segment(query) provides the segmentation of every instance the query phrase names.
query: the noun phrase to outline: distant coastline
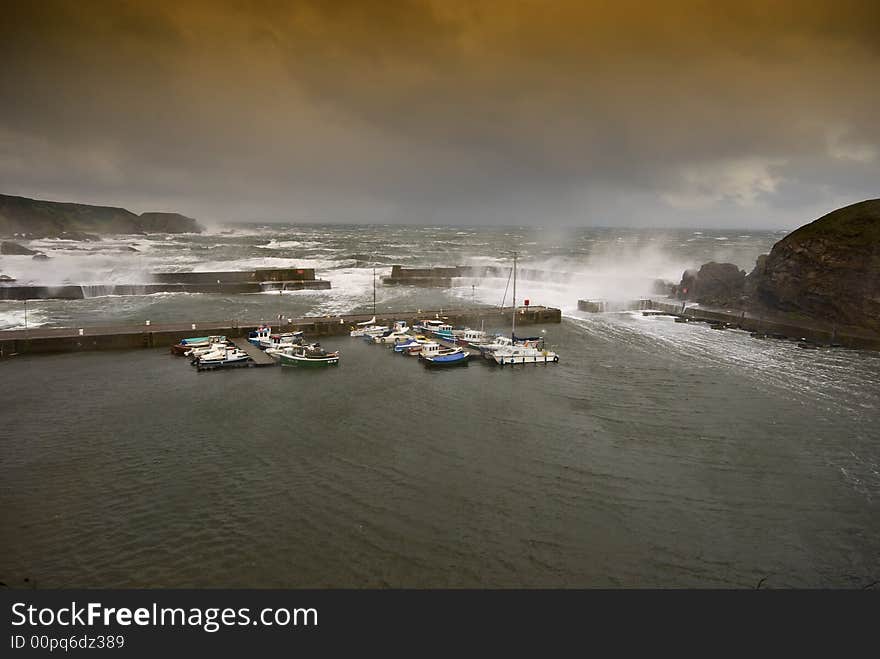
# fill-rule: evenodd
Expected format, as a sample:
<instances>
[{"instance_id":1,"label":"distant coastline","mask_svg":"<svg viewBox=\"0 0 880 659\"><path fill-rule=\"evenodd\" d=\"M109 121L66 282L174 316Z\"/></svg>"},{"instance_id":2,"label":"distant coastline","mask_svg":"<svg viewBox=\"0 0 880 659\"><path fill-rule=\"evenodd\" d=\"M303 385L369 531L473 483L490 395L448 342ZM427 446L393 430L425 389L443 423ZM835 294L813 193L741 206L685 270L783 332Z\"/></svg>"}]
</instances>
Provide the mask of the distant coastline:
<instances>
[{"instance_id":1,"label":"distant coastline","mask_svg":"<svg viewBox=\"0 0 880 659\"><path fill-rule=\"evenodd\" d=\"M39 200L23 197L0 194L0 237L27 239L62 237L75 240L97 240L104 234L189 233L200 233L204 228L194 219L175 212L146 212L139 215L123 208L75 203Z\"/></svg>"}]
</instances>

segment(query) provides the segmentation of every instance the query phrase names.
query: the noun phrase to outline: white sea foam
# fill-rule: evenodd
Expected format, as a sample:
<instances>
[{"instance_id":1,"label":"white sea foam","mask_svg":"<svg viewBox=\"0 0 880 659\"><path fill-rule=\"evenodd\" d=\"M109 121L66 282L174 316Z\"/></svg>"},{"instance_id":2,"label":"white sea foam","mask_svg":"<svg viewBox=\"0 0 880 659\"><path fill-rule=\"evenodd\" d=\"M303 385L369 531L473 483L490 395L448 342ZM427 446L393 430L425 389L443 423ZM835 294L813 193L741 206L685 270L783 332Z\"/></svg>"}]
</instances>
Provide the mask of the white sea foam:
<instances>
[{"instance_id":1,"label":"white sea foam","mask_svg":"<svg viewBox=\"0 0 880 659\"><path fill-rule=\"evenodd\" d=\"M2 301L0 304L0 330L12 330L39 327L48 323L46 314L41 310L33 308L33 303L29 304L26 314L24 302L14 301Z\"/></svg>"}]
</instances>

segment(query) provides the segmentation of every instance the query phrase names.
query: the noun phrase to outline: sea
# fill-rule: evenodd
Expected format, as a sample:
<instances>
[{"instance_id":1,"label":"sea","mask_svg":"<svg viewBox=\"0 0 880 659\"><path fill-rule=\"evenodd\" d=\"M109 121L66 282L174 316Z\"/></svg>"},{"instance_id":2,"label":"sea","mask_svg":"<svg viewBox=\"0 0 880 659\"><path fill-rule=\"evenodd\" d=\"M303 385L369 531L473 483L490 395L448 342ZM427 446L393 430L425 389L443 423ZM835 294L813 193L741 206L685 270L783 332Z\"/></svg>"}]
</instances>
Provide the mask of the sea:
<instances>
[{"instance_id":1,"label":"sea","mask_svg":"<svg viewBox=\"0 0 880 659\"><path fill-rule=\"evenodd\" d=\"M511 305L513 251L521 269L548 273L537 279L517 278L517 302L561 308L562 323L531 327L561 356L558 364L498 368L480 363L434 372L412 359L346 336L321 341L342 354L338 368L303 371L295 368L245 369L200 373L165 349L21 356L0 361L0 467L0 580L10 587L676 588L864 588L880 580L880 354L846 349L802 350L792 341L768 340L630 311L596 314L577 311L578 299L630 300L650 295L656 279L678 282L683 271L711 260L734 263L748 272L785 231L282 224L234 224L195 234L108 237L98 243L40 239L22 243L51 257L47 262L24 256L0 256L0 272L27 284L86 284L87 299L0 302L0 330L204 321L272 322L274 318L373 312L387 312ZM246 295L202 294L106 295L109 285L146 283L151 272L236 270L275 267L311 267L332 289ZM498 278L458 280L447 290L383 286L381 277L402 266L498 265ZM509 333L508 325L484 328Z\"/></svg>"}]
</instances>

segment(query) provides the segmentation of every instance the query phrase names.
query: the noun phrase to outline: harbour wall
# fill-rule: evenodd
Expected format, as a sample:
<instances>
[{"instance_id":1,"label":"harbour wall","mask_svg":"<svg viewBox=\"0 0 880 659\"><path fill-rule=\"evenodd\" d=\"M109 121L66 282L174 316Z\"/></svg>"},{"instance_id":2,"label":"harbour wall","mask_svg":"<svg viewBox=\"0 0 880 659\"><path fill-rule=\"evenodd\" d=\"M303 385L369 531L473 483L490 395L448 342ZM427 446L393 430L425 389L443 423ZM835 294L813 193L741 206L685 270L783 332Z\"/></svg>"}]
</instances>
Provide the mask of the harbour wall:
<instances>
[{"instance_id":1,"label":"harbour wall","mask_svg":"<svg viewBox=\"0 0 880 659\"><path fill-rule=\"evenodd\" d=\"M277 290L324 290L332 288L329 281L316 279L314 268L277 268L247 271L212 272L154 273L150 277L153 283L133 284L34 286L0 284L0 300L61 299L82 299L106 295L144 295L167 292L243 294Z\"/></svg>"},{"instance_id":2,"label":"harbour wall","mask_svg":"<svg viewBox=\"0 0 880 659\"><path fill-rule=\"evenodd\" d=\"M452 280L456 278L506 278L510 276L512 268L495 266L463 266L420 268L408 268L398 265L393 265L391 274L382 278L382 284L387 285L402 285L422 287L448 287L452 285ZM566 283L574 276L570 273L522 268L517 268L517 279L544 281L558 283Z\"/></svg>"},{"instance_id":3,"label":"harbour wall","mask_svg":"<svg viewBox=\"0 0 880 659\"><path fill-rule=\"evenodd\" d=\"M761 315L740 310L728 310L693 306L683 308L681 302L645 299L610 306L606 301L588 300L578 300L578 307L580 311L597 312L628 310L655 310L694 322L703 322L740 329L753 333L758 338L773 338L802 341L814 345L833 345L857 349L880 350L880 336L853 328L841 327L807 319L796 319L768 313Z\"/></svg>"},{"instance_id":4,"label":"harbour wall","mask_svg":"<svg viewBox=\"0 0 880 659\"><path fill-rule=\"evenodd\" d=\"M9 330L0 332L0 358L26 354L167 347L179 343L181 339L195 336L224 335L228 337L240 337L257 328L261 323L233 323L223 321L129 326L73 328L40 328L28 330ZM508 327L513 309L509 307L505 309L478 309L411 311L376 314L376 323L389 325L398 320L406 320L410 325L421 319L441 319L453 325L479 325L482 321L489 327ZM370 320L373 315L349 314L341 316L308 317L284 320L280 325L272 325L274 331L303 331L308 337L347 336L354 324ZM518 309L516 323L524 325L561 322L561 310L541 306Z\"/></svg>"}]
</instances>

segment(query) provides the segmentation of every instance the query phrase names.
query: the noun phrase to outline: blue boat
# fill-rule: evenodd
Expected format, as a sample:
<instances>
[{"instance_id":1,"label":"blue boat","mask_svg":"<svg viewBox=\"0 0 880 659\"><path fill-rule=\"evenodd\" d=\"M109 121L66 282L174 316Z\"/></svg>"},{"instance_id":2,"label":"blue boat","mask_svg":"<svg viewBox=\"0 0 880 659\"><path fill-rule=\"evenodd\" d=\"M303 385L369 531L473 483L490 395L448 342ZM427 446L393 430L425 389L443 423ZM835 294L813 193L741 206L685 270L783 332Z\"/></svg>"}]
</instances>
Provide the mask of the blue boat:
<instances>
[{"instance_id":1,"label":"blue boat","mask_svg":"<svg viewBox=\"0 0 880 659\"><path fill-rule=\"evenodd\" d=\"M421 342L413 338L409 340L397 342L393 347L394 352L401 353L409 351L410 349L421 345Z\"/></svg>"},{"instance_id":2,"label":"blue boat","mask_svg":"<svg viewBox=\"0 0 880 659\"><path fill-rule=\"evenodd\" d=\"M422 361L426 366L437 367L466 366L468 363L469 353L459 348L449 350L445 350L433 356L427 356L421 357Z\"/></svg>"}]
</instances>

